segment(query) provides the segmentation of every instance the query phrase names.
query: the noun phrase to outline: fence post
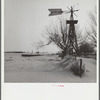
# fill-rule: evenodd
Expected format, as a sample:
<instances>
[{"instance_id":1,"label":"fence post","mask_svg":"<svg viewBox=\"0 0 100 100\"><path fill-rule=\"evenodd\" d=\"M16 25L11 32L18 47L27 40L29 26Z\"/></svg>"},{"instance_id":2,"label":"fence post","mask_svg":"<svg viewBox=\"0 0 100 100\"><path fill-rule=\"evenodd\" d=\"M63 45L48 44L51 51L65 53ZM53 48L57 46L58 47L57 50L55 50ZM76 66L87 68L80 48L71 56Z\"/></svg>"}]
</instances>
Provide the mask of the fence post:
<instances>
[{"instance_id":1,"label":"fence post","mask_svg":"<svg viewBox=\"0 0 100 100\"><path fill-rule=\"evenodd\" d=\"M82 59L80 59L80 78L82 75L81 73L82 69Z\"/></svg>"}]
</instances>

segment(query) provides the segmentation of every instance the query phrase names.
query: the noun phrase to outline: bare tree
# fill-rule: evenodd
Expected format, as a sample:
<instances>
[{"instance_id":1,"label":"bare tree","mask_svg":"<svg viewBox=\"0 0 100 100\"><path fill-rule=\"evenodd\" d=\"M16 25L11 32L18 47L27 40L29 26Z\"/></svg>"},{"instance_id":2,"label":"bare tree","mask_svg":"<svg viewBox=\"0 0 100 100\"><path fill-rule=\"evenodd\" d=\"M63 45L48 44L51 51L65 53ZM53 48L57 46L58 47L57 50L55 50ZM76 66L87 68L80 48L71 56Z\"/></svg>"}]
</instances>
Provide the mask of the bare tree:
<instances>
[{"instance_id":1,"label":"bare tree","mask_svg":"<svg viewBox=\"0 0 100 100\"><path fill-rule=\"evenodd\" d=\"M69 47L68 44L69 46L68 41L68 28L69 28L66 23L66 19L63 17L58 17L58 23L54 24L53 24L50 26L46 27L46 29L45 34L48 41L47 45L48 44L53 43L55 44L61 49L62 53L62 59L67 53L69 48L67 47ZM77 39L78 43L84 42L82 41L83 39L81 33L82 33L80 29L79 31L79 27L77 24L76 31Z\"/></svg>"},{"instance_id":2,"label":"bare tree","mask_svg":"<svg viewBox=\"0 0 100 100\"><path fill-rule=\"evenodd\" d=\"M44 46L44 42L41 40L36 43L36 48L37 50L43 47Z\"/></svg>"},{"instance_id":3,"label":"bare tree","mask_svg":"<svg viewBox=\"0 0 100 100\"><path fill-rule=\"evenodd\" d=\"M93 45L89 44L91 43L85 42L79 46L79 49L80 53L84 55L84 56L88 56L87 55L94 52L94 50Z\"/></svg>"},{"instance_id":4,"label":"bare tree","mask_svg":"<svg viewBox=\"0 0 100 100\"><path fill-rule=\"evenodd\" d=\"M97 15L96 8L95 6L95 10L90 12L89 14L90 22L90 28L86 29L86 31L89 36L88 37L94 47L98 46L97 45Z\"/></svg>"},{"instance_id":5,"label":"bare tree","mask_svg":"<svg viewBox=\"0 0 100 100\"><path fill-rule=\"evenodd\" d=\"M48 43L54 43L55 44L61 49L62 53L62 58L66 55L68 47L68 43L67 45L68 41L68 36L67 32L68 28L67 30L68 27L67 27L65 19L61 18L63 17L58 17L58 23L54 24L52 24L52 28L50 25L50 27L46 27L46 32L45 33L47 37L48 41Z\"/></svg>"}]
</instances>

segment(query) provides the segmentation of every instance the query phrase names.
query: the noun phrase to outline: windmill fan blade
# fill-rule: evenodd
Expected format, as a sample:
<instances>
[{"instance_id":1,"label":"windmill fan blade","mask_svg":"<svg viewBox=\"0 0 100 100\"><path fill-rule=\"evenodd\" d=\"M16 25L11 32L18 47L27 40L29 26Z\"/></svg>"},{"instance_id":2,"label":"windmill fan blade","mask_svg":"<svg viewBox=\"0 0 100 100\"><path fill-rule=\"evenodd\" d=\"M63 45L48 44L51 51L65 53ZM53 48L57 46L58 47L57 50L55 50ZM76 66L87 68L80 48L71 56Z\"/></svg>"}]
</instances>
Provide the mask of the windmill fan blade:
<instances>
[{"instance_id":1,"label":"windmill fan blade","mask_svg":"<svg viewBox=\"0 0 100 100\"><path fill-rule=\"evenodd\" d=\"M71 10L74 11L73 7L71 5Z\"/></svg>"},{"instance_id":2,"label":"windmill fan blade","mask_svg":"<svg viewBox=\"0 0 100 100\"><path fill-rule=\"evenodd\" d=\"M68 7L66 7L70 10L72 10Z\"/></svg>"},{"instance_id":3,"label":"windmill fan blade","mask_svg":"<svg viewBox=\"0 0 100 100\"><path fill-rule=\"evenodd\" d=\"M73 14L78 17L74 12Z\"/></svg>"}]
</instances>

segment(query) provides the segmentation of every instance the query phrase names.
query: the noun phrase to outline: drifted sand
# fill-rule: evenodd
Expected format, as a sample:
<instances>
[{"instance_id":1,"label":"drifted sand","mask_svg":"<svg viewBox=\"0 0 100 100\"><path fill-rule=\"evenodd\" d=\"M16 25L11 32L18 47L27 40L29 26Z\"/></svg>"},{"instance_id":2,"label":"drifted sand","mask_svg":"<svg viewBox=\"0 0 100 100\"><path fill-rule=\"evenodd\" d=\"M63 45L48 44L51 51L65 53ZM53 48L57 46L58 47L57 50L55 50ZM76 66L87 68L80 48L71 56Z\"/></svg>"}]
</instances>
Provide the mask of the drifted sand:
<instances>
[{"instance_id":1,"label":"drifted sand","mask_svg":"<svg viewBox=\"0 0 100 100\"><path fill-rule=\"evenodd\" d=\"M47 56L41 56L27 57L23 57L22 58L21 53L5 53L5 57L4 74L4 78L5 82L15 82L20 83L24 82L29 83L51 83L55 82L60 83L87 83L92 82L92 83L96 82L96 60L94 59L86 58L82 58L85 65L85 69L86 69L85 73L81 79L79 76L72 75L74 74L69 70L65 71L61 71L60 69L53 70L56 68L57 68L60 61L60 60L57 56L53 55Z\"/></svg>"}]
</instances>

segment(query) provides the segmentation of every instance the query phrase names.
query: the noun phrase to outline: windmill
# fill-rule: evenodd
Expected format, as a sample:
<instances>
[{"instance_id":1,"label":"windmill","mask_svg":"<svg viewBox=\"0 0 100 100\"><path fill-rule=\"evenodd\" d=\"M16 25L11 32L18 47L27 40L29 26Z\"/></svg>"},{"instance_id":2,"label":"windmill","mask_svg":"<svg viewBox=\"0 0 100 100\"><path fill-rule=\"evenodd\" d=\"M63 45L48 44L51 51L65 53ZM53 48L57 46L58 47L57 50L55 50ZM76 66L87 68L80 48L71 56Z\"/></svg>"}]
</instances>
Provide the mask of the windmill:
<instances>
[{"instance_id":1,"label":"windmill","mask_svg":"<svg viewBox=\"0 0 100 100\"><path fill-rule=\"evenodd\" d=\"M78 50L77 37L76 38L75 28L75 24L77 24L78 20L74 20L74 19L73 15L78 16L74 13L77 11L80 11L78 10L74 10L74 7L71 6L71 8L67 7L69 10L70 11L64 11L61 9L48 9L50 12L49 16L59 15L65 13L65 14L70 13L71 13L70 18L70 20L68 20L67 19L66 24L69 24L68 37L68 48L66 49L69 54L73 55L73 51L75 51L77 55L79 55Z\"/></svg>"}]
</instances>

